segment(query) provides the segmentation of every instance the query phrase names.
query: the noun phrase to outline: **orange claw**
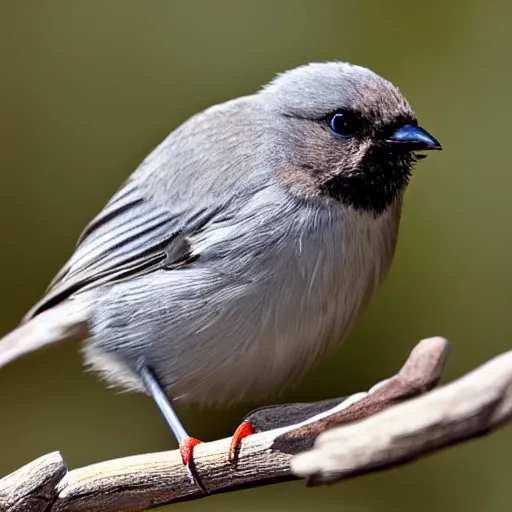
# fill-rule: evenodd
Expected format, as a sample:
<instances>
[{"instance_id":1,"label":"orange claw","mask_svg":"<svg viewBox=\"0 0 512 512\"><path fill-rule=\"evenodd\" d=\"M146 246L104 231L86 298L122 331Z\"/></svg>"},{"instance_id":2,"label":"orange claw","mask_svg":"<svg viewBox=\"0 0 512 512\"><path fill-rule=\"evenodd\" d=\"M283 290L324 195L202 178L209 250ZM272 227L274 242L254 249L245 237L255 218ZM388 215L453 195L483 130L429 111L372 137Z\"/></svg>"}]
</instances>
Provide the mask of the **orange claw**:
<instances>
[{"instance_id":1,"label":"orange claw","mask_svg":"<svg viewBox=\"0 0 512 512\"><path fill-rule=\"evenodd\" d=\"M183 463L186 467L189 465L192 458L194 447L198 444L203 442L193 437L189 437L183 441L179 444L179 448L181 455Z\"/></svg>"},{"instance_id":2,"label":"orange claw","mask_svg":"<svg viewBox=\"0 0 512 512\"><path fill-rule=\"evenodd\" d=\"M245 438L255 433L255 431L251 423L244 421L238 427L234 433L231 442L229 452L229 461L232 465L236 463L241 441Z\"/></svg>"}]
</instances>

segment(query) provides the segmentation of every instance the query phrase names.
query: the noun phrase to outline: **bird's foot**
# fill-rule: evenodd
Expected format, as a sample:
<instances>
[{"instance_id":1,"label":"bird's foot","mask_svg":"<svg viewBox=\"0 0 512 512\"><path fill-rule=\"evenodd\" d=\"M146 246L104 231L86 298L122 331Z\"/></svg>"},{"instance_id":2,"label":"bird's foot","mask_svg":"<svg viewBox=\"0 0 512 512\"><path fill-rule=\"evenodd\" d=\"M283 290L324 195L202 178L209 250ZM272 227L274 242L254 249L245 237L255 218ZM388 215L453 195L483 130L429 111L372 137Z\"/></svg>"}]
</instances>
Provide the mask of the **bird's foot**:
<instances>
[{"instance_id":1,"label":"bird's foot","mask_svg":"<svg viewBox=\"0 0 512 512\"><path fill-rule=\"evenodd\" d=\"M188 437L179 443L179 448L183 463L185 466L189 466L193 456L193 450L196 445L203 442L193 437Z\"/></svg>"},{"instance_id":2,"label":"bird's foot","mask_svg":"<svg viewBox=\"0 0 512 512\"><path fill-rule=\"evenodd\" d=\"M179 443L179 448L183 464L187 469L190 475L199 489L205 493L208 493L198 474L195 467L193 455L194 447L203 442L193 437L188 437Z\"/></svg>"},{"instance_id":3,"label":"bird's foot","mask_svg":"<svg viewBox=\"0 0 512 512\"><path fill-rule=\"evenodd\" d=\"M240 448L241 441L245 438L255 433L255 429L251 423L247 421L243 421L239 426L234 433L232 437L228 457L231 464L235 465L237 461Z\"/></svg>"}]
</instances>

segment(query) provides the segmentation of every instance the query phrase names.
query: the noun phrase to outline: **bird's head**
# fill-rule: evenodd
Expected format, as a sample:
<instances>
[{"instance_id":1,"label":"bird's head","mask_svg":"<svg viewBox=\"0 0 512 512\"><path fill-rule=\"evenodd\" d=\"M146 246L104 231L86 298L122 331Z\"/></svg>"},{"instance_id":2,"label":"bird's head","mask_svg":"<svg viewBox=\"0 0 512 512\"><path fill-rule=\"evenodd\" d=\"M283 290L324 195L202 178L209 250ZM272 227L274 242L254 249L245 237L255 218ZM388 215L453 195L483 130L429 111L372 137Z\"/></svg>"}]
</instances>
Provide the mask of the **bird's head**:
<instances>
[{"instance_id":1,"label":"bird's head","mask_svg":"<svg viewBox=\"0 0 512 512\"><path fill-rule=\"evenodd\" d=\"M345 63L332 62L309 64L281 74L260 91L274 120L276 149L284 158L282 177L297 194L323 196L336 199L353 208L378 214L386 210L396 199L408 183L412 167L419 157L417 151L442 149L436 139L419 126L414 112L405 98L393 84L366 68Z\"/></svg>"}]
</instances>

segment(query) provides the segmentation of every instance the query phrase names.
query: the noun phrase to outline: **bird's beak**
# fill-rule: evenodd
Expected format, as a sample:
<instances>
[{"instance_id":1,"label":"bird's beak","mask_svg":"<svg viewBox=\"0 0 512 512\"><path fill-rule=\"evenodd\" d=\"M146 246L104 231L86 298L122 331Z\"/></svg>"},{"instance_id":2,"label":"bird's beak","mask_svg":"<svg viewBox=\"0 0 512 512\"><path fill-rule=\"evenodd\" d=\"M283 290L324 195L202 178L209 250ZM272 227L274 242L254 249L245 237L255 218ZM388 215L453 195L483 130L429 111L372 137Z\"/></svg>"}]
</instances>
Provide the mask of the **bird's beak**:
<instances>
[{"instance_id":1,"label":"bird's beak","mask_svg":"<svg viewBox=\"0 0 512 512\"><path fill-rule=\"evenodd\" d=\"M387 144L392 145L399 145L411 150L442 150L441 144L431 135L425 130L417 126L409 125L403 125L394 132L386 141Z\"/></svg>"}]
</instances>

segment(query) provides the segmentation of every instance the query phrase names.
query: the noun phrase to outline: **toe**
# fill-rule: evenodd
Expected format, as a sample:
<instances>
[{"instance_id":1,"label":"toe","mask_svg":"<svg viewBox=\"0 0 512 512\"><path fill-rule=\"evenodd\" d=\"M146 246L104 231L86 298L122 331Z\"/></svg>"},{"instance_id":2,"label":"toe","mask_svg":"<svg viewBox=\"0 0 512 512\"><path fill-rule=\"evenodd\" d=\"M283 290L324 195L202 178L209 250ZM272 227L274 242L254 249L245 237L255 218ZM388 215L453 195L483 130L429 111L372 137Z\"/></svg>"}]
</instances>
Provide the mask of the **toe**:
<instances>
[{"instance_id":1,"label":"toe","mask_svg":"<svg viewBox=\"0 0 512 512\"><path fill-rule=\"evenodd\" d=\"M229 451L229 460L232 464L236 463L238 457L238 453L240 448L240 444L243 439L255 433L255 431L251 423L244 421L239 426L233 434Z\"/></svg>"},{"instance_id":2,"label":"toe","mask_svg":"<svg viewBox=\"0 0 512 512\"><path fill-rule=\"evenodd\" d=\"M188 437L183 441L179 443L179 448L181 455L183 463L186 467L189 465L192 458L193 450L196 445L203 442L193 437Z\"/></svg>"}]
</instances>

